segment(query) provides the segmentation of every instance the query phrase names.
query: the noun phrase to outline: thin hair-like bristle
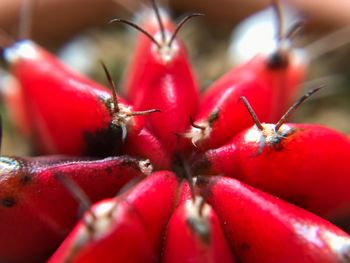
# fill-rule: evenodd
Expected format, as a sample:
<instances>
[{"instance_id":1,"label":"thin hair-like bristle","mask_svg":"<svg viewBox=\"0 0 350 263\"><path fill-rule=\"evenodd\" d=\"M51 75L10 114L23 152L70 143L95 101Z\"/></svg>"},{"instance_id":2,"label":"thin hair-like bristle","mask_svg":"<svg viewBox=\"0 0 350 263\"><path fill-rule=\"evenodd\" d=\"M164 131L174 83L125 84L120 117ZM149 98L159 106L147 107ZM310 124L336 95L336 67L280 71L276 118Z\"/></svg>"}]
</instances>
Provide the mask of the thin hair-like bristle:
<instances>
[{"instance_id":1,"label":"thin hair-like bristle","mask_svg":"<svg viewBox=\"0 0 350 263\"><path fill-rule=\"evenodd\" d=\"M164 44L166 40L165 31L164 25L162 20L161 17L160 13L155 0L151 0L151 3L154 11L156 15L157 20L160 28L162 40Z\"/></svg>"},{"instance_id":2,"label":"thin hair-like bristle","mask_svg":"<svg viewBox=\"0 0 350 263\"><path fill-rule=\"evenodd\" d=\"M172 46L171 45L176 37L178 33L185 23L186 23L191 19L194 17L200 16L204 16L204 14L198 13L195 13L191 14L183 18L178 24L168 44L168 46Z\"/></svg>"},{"instance_id":3,"label":"thin hair-like bristle","mask_svg":"<svg viewBox=\"0 0 350 263\"><path fill-rule=\"evenodd\" d=\"M132 27L142 33L146 36L155 44L156 44L159 49L161 48L161 46L158 42L152 35L136 24L130 21L122 19L113 19L108 22L110 23L115 23L113 22L123 23L128 25Z\"/></svg>"},{"instance_id":4,"label":"thin hair-like bristle","mask_svg":"<svg viewBox=\"0 0 350 263\"><path fill-rule=\"evenodd\" d=\"M275 130L278 131L281 126L285 123L293 112L307 99L312 95L321 89L325 87L323 86L321 86L311 90L298 99L287 111L281 118L277 123L275 126Z\"/></svg>"},{"instance_id":5,"label":"thin hair-like bristle","mask_svg":"<svg viewBox=\"0 0 350 263\"><path fill-rule=\"evenodd\" d=\"M263 130L264 129L261 123L253 109L247 99L243 96L241 96L238 100L243 102L245 106L252 118L255 124L258 128L259 130Z\"/></svg>"},{"instance_id":6,"label":"thin hair-like bristle","mask_svg":"<svg viewBox=\"0 0 350 263\"><path fill-rule=\"evenodd\" d=\"M112 90L113 101L114 107L114 113L115 113L119 112L120 109L119 109L117 93L117 89L115 84L107 67L103 61L101 60L100 59L100 64L101 64L107 79L110 86Z\"/></svg>"}]
</instances>

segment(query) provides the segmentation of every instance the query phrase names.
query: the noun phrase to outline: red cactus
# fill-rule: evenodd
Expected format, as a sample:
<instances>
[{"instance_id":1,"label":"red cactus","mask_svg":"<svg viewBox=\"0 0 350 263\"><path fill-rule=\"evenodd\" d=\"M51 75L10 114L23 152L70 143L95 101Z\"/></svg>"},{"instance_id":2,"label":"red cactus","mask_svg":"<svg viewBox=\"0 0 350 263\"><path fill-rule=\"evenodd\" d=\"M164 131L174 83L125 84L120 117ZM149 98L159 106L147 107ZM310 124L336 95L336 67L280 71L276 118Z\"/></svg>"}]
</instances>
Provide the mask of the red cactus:
<instances>
[{"instance_id":1,"label":"red cactus","mask_svg":"<svg viewBox=\"0 0 350 263\"><path fill-rule=\"evenodd\" d=\"M185 18L176 29L168 15L161 14L155 7L155 19L149 20L149 13L141 22L140 35L133 60L127 74L124 89L130 104L117 95L114 83L104 65L111 91L75 73L62 64L54 57L32 42L22 41L6 48L5 55L22 88L13 101L22 101L28 108L28 116L24 107L18 109L24 125L38 136L39 145L45 153L58 153L81 156L40 159L1 158L0 201L0 261L13 262L39 262L51 256L49 262L236 262L348 262L350 255L350 236L326 221L304 210L229 177L235 177L259 189L269 192L323 216L341 212L349 216L350 195L347 190L348 164L350 149L348 137L324 127L313 125L285 124L285 117L274 126L257 122L257 126L244 131L253 122L239 101L240 96L247 96L264 120L273 122L294 95L306 69L295 65L290 52L280 47L272 57L257 56L249 62L230 71L208 89L200 103L199 92L183 44L177 37L178 30L191 16ZM84 215L54 254L53 251L77 222L78 203L74 198L82 195L83 191L95 204L88 208ZM148 176L151 164L147 160L140 162L132 156L149 158L157 171ZM162 111L155 114L141 117L135 110ZM98 160L83 156L108 156L120 154L128 155ZM82 189L69 192L73 187L68 182L75 183ZM129 21L116 19L117 21L139 27ZM281 91L281 80L285 80L285 91ZM204 178L201 173L211 174ZM223 177L212 175L219 172Z\"/></svg>"},{"instance_id":2,"label":"red cactus","mask_svg":"<svg viewBox=\"0 0 350 263\"><path fill-rule=\"evenodd\" d=\"M86 194L89 199L93 202L113 196L129 181L136 178L143 178L150 168L147 163L127 156L116 157L99 160L85 160L81 158L65 158L59 156L46 158L14 158L0 157L1 172L0 179L0 229L1 233L0 238L0 261L7 262L31 262L46 259L69 232L78 218L79 203L72 196L57 178L57 176L64 176L75 182Z\"/></svg>"}]
</instances>

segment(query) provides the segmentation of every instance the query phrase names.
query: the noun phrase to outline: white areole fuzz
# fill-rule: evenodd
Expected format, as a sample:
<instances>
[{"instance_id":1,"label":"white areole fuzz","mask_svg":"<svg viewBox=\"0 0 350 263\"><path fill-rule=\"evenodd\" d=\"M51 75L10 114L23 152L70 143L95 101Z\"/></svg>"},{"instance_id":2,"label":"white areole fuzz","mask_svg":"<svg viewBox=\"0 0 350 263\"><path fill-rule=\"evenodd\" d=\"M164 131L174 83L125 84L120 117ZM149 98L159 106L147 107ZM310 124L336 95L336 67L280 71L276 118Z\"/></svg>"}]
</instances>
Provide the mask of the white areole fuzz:
<instances>
[{"instance_id":1,"label":"white areole fuzz","mask_svg":"<svg viewBox=\"0 0 350 263\"><path fill-rule=\"evenodd\" d=\"M246 143L260 143L262 139L263 136L266 144L272 144L278 142L280 139L285 137L293 131L293 128L286 124L283 124L277 132L275 128L276 126L277 125L273 124L262 123L263 129L264 130L260 130L255 124L252 128L249 129L245 135L244 139Z\"/></svg>"},{"instance_id":2,"label":"white areole fuzz","mask_svg":"<svg viewBox=\"0 0 350 263\"><path fill-rule=\"evenodd\" d=\"M160 59L162 63L166 64L170 62L177 54L179 50L179 46L177 42L175 38L174 41L173 40L170 46L169 43L172 37L171 33L167 31L164 32L165 36L165 41L163 41L161 32L159 32L154 36L155 40L159 43L161 48L154 44L152 44L152 51L156 56L156 58Z\"/></svg>"},{"instance_id":3,"label":"white areole fuzz","mask_svg":"<svg viewBox=\"0 0 350 263\"><path fill-rule=\"evenodd\" d=\"M197 125L204 128L199 128L191 126L190 131L184 134L184 137L191 139L192 144L193 144L196 148L199 141L199 143L202 141L209 138L212 129L210 124L209 121L201 121L196 123L196 125Z\"/></svg>"},{"instance_id":4,"label":"white areole fuzz","mask_svg":"<svg viewBox=\"0 0 350 263\"><path fill-rule=\"evenodd\" d=\"M9 63L14 63L18 60L23 59L30 59L34 60L39 58L40 56L39 52L37 50L35 43L29 40L22 40L15 43L9 47L5 48L4 52L4 56L5 60Z\"/></svg>"}]
</instances>

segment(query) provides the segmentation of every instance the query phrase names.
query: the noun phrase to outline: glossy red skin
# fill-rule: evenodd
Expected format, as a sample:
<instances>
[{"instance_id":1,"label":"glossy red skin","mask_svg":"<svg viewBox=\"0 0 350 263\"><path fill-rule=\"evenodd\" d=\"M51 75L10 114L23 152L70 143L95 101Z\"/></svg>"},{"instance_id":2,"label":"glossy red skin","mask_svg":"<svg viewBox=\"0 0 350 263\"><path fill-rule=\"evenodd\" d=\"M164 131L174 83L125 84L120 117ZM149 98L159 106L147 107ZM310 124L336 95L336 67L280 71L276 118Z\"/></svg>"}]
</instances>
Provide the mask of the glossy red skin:
<instances>
[{"instance_id":1,"label":"glossy red skin","mask_svg":"<svg viewBox=\"0 0 350 263\"><path fill-rule=\"evenodd\" d=\"M124 88L127 93L126 96L133 104L137 110L154 109L158 109L162 111L158 114L154 114L145 116L149 123L149 129L158 137L170 154L172 154L182 148L179 144L178 137L173 133L183 133L189 128L189 117L195 114L198 106L199 96L199 91L188 60L184 45L177 37L172 44L171 49L174 54L170 60L166 62L162 58L156 45L145 36L141 35L138 40L134 57L126 75L127 76ZM171 35L173 31L173 26L168 20L164 20L164 25L167 35ZM148 30L150 34L158 39L160 35L159 28L153 27Z\"/></svg>"},{"instance_id":2,"label":"glossy red skin","mask_svg":"<svg viewBox=\"0 0 350 263\"><path fill-rule=\"evenodd\" d=\"M350 210L350 191L348 190L350 170L350 143L345 135L323 126L312 124L286 124L295 129L295 132L287 136L281 143L282 148L275 148L268 145L264 146L262 151L259 155L260 142L246 142L246 136L252 128L242 132L224 146L207 152L205 159L200 165L205 165L206 161L210 166L210 174L224 174L228 176L235 177L248 184L277 196L304 208L323 217L332 218L348 214Z\"/></svg>"},{"instance_id":3,"label":"glossy red skin","mask_svg":"<svg viewBox=\"0 0 350 263\"><path fill-rule=\"evenodd\" d=\"M273 92L273 100L271 105L272 109L269 121L272 122L277 122L282 114L286 111L295 100L299 93L307 73L307 66L306 61L300 61L305 58L296 57L301 55L292 50L286 54L287 56L288 63L285 67L273 68L269 67L269 61L271 58L264 55L256 55L247 65L247 70L251 70L255 74L256 78L267 83L271 88Z\"/></svg>"},{"instance_id":4,"label":"glossy red skin","mask_svg":"<svg viewBox=\"0 0 350 263\"><path fill-rule=\"evenodd\" d=\"M133 102L135 98L139 96L138 94L141 88L139 85L140 81L139 79L144 75L144 71L147 66L149 57L144 55L149 53L152 45L152 43L148 37L141 33L138 33L136 41L136 46L133 53L134 54L128 67L127 72L124 76L124 83L123 88L124 94L129 101ZM155 12L152 8L146 8L140 12L136 18L136 22L142 28L153 36L157 35L160 36L160 27L156 17ZM163 10L161 12L161 17L164 28L169 32L173 32L175 26L168 13Z\"/></svg>"},{"instance_id":5,"label":"glossy red skin","mask_svg":"<svg viewBox=\"0 0 350 263\"><path fill-rule=\"evenodd\" d=\"M198 262L198 263L213 262L235 262L224 236L216 213L210 208L205 220L208 225L209 231L209 238L206 240L193 230L188 222L190 216L186 208L186 202L192 202L192 200L186 200L180 204L174 212L168 224L163 253L163 257L162 262L189 262L193 263Z\"/></svg>"},{"instance_id":6,"label":"glossy red skin","mask_svg":"<svg viewBox=\"0 0 350 263\"><path fill-rule=\"evenodd\" d=\"M194 115L197 108L197 97L198 95L195 90L196 89L190 75L185 66L175 62L166 69L161 66L157 69L151 65L148 67L151 71L145 73L146 78L142 83L149 86L142 99L139 103L135 101L135 107L140 109L155 108L162 110L159 114L149 115L144 117L149 121L149 127L160 140L166 148L170 154L178 150L180 146L179 147L178 137L173 133L184 133L189 128L189 116Z\"/></svg>"},{"instance_id":7,"label":"glossy red skin","mask_svg":"<svg viewBox=\"0 0 350 263\"><path fill-rule=\"evenodd\" d=\"M190 187L187 180L183 180L180 185L177 192L177 197L176 208L178 208L178 206L184 203L188 200L192 198L192 193Z\"/></svg>"},{"instance_id":8,"label":"glossy red skin","mask_svg":"<svg viewBox=\"0 0 350 263\"><path fill-rule=\"evenodd\" d=\"M168 153L157 137L151 133L148 129L144 128L143 129L135 130L127 136L125 143L123 144L122 151L124 153L132 156L136 156L144 158L148 158L157 170L171 169L171 161L170 157Z\"/></svg>"},{"instance_id":9,"label":"glossy red skin","mask_svg":"<svg viewBox=\"0 0 350 263\"><path fill-rule=\"evenodd\" d=\"M350 236L330 223L306 211L244 184L234 179L221 177L223 178L211 178L209 182L210 188L207 200L217 214L225 233L228 242L234 254L239 262L284 262L303 263L348 262L350 250Z\"/></svg>"},{"instance_id":10,"label":"glossy red skin","mask_svg":"<svg viewBox=\"0 0 350 263\"><path fill-rule=\"evenodd\" d=\"M38 142L43 152L48 153L60 153L74 155L81 155L87 152L84 134L89 132L93 137L98 131L107 130L111 121L110 103L111 95L109 90L70 70L53 56L40 47L29 41L23 41L15 44L7 50L18 50L25 46L29 46L34 50L35 56L28 58L20 54L18 58L8 62L11 64L11 71L17 78L21 84L29 108L29 112L35 127L35 131Z\"/></svg>"},{"instance_id":11,"label":"glossy red skin","mask_svg":"<svg viewBox=\"0 0 350 263\"><path fill-rule=\"evenodd\" d=\"M132 179L145 176L137 166L137 160L130 157L117 157L98 160L84 160L57 158L38 158L26 159L1 157L2 173L0 177L0 198L1 202L0 209L0 247L0 262L40 262L49 256L71 230L78 218L79 205L72 195L54 175L62 175L75 181L92 201L95 202L105 198L114 196L122 186ZM13 200L10 204L8 200Z\"/></svg>"},{"instance_id":12,"label":"glossy red skin","mask_svg":"<svg viewBox=\"0 0 350 263\"><path fill-rule=\"evenodd\" d=\"M193 159L194 159L192 168L196 174L201 174L220 175L224 173L228 176L237 178L238 174L237 153L235 144L231 141L226 144L218 148L206 151L203 155L199 154L195 155Z\"/></svg>"},{"instance_id":13,"label":"glossy red skin","mask_svg":"<svg viewBox=\"0 0 350 263\"><path fill-rule=\"evenodd\" d=\"M161 245L165 231L166 224L168 221L174 208L176 200L176 190L179 184L176 175L169 171L160 171L152 174L136 186L123 198L127 203L132 204L133 208L139 216L141 221L142 221L147 233L151 244L156 254L160 256L161 250Z\"/></svg>"},{"instance_id":14,"label":"glossy red skin","mask_svg":"<svg viewBox=\"0 0 350 263\"><path fill-rule=\"evenodd\" d=\"M108 232L103 235L99 238L84 239L84 245L79 247L79 240L86 231L85 223L82 221L78 224L71 233L66 240L50 259L48 263L75 262L73 263L120 262L136 263L139 262L154 262L155 255L153 255L148 240L145 228L137 214L128 203L117 200L106 200L95 205L92 209L92 211L96 210L98 206L105 202L111 202L116 203L118 211L115 219ZM73 252L75 242L78 249L76 254Z\"/></svg>"},{"instance_id":15,"label":"glossy red skin","mask_svg":"<svg viewBox=\"0 0 350 263\"><path fill-rule=\"evenodd\" d=\"M43 153L56 153L74 155L107 156L114 155L120 151L121 145L121 127L112 123L112 96L110 90L76 73L64 65L52 55L30 41L26 40L18 43L7 49L8 53L14 52L18 57L14 59L8 58L12 72L17 78L21 84L28 108L28 113L32 119L34 130L39 146ZM136 133L145 126L141 117L132 117L132 125L126 128ZM30 47L34 52L35 56L27 57L19 51L24 47ZM119 103L128 106L126 102L118 98Z\"/></svg>"},{"instance_id":16,"label":"glossy red skin","mask_svg":"<svg viewBox=\"0 0 350 263\"><path fill-rule=\"evenodd\" d=\"M177 177L171 172L163 171L152 174L135 187L118 198L119 205L128 207L128 211L129 215L119 214L116 218L115 226L106 233L103 238L91 242L84 241L71 262L94 262L100 262L101 257L108 262L156 262L161 252L161 242L162 244L166 224L169 219L175 204L176 189L178 186ZM84 225L80 223L53 256L49 262L62 262L74 247L74 243L79 239L81 229ZM140 242L142 245L147 244L147 248L139 246ZM124 229L127 228L129 232ZM132 214L133 218L130 218Z\"/></svg>"},{"instance_id":17,"label":"glossy red skin","mask_svg":"<svg viewBox=\"0 0 350 263\"><path fill-rule=\"evenodd\" d=\"M195 119L195 123L199 123L202 121L207 121L210 115L218 109L218 119L212 123L210 135L209 137L198 142L198 146L201 150L205 150L221 146L239 132L248 127L254 124L253 121L243 103L239 102L240 96L245 96L255 110L260 120L264 121L268 121L271 114L271 107L273 94L271 88L264 82L255 77L254 71L243 70L243 65L230 71L223 76L210 86L203 96L198 115Z\"/></svg>"}]
</instances>

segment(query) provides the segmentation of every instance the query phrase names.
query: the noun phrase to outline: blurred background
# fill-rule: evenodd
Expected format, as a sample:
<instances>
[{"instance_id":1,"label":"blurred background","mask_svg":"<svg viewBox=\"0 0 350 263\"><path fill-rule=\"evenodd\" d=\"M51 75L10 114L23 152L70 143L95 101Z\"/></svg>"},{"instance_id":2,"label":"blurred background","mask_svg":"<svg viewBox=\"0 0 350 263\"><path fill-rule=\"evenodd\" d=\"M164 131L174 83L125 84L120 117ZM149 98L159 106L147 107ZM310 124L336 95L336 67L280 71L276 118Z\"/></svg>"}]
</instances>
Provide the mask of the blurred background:
<instances>
[{"instance_id":1,"label":"blurred background","mask_svg":"<svg viewBox=\"0 0 350 263\"><path fill-rule=\"evenodd\" d=\"M100 58L108 65L116 81L120 82L133 50L135 31L122 24L107 24L113 18L132 19L144 5L148 5L149 1L130 0L35 0L25 13L21 13L22 0L0 0L0 28L16 40L20 31L26 36L58 55L64 62L101 83L107 84L99 63ZM317 51L312 56L306 87L325 83L330 87L317 95L299 109L294 117L294 121L322 123L350 134L350 69L348 65L350 58L350 0L288 0L286 12L306 22L304 29L294 44L298 48ZM207 0L168 0L159 4L169 9L175 19L180 19L185 13L200 12L206 16L197 18L187 24L179 34L187 46L190 58L202 89L206 87L230 68L244 60L243 52L247 58L263 46L269 46L274 37L275 17L270 11L251 18L255 14L270 6L271 1L218 0L214 2ZM1 110L4 122L2 155L32 155L28 142L17 132L1 103ZM256 27L260 22L264 26L257 40ZM245 43L259 44L259 46L249 47ZM6 72L6 63L2 67ZM265 25L267 20L272 22Z\"/></svg>"}]
</instances>

